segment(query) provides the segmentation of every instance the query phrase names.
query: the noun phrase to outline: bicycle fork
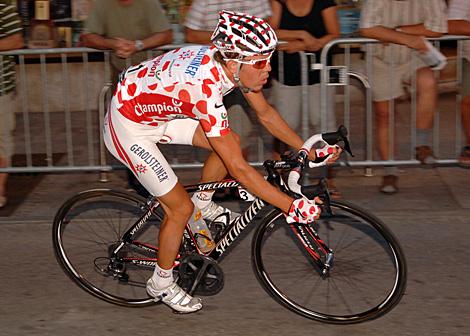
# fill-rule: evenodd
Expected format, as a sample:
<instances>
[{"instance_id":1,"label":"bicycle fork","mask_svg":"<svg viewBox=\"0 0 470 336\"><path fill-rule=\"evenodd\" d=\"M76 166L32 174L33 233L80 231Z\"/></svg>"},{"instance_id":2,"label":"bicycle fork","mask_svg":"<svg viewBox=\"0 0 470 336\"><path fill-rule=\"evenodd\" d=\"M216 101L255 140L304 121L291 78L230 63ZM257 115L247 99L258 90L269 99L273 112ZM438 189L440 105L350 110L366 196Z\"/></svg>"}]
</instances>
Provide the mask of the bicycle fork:
<instances>
[{"instance_id":1,"label":"bicycle fork","mask_svg":"<svg viewBox=\"0 0 470 336\"><path fill-rule=\"evenodd\" d=\"M328 277L330 270L333 266L334 258L334 253L319 236L317 232L309 225L294 223L289 226L301 244L301 248L306 252L307 256L317 267L322 277Z\"/></svg>"}]
</instances>

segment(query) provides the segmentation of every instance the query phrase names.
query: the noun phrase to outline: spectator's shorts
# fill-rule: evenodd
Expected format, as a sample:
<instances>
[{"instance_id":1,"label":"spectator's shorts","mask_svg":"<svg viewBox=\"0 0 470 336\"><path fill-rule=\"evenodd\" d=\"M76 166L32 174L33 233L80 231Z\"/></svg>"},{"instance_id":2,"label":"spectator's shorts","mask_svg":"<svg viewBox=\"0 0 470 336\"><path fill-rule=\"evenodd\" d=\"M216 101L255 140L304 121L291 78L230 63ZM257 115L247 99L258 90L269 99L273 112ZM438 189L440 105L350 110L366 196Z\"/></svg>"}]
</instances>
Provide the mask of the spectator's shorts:
<instances>
[{"instance_id":1,"label":"spectator's shorts","mask_svg":"<svg viewBox=\"0 0 470 336\"><path fill-rule=\"evenodd\" d=\"M273 79L272 82L272 96L271 100L278 111L291 128L299 132L302 119L302 86L287 86ZM320 84L308 85L308 114L309 124L315 127L315 132L320 131L321 110L320 103ZM327 129L334 130L337 128L335 115L333 114L334 109L332 105L335 89L331 86L327 86Z\"/></svg>"},{"instance_id":2,"label":"spectator's shorts","mask_svg":"<svg viewBox=\"0 0 470 336\"><path fill-rule=\"evenodd\" d=\"M408 62L401 64L392 64L386 63L377 57L373 57L372 74L370 77L373 96L373 101L385 101L397 98L405 94L404 87L405 83L411 83L412 76L417 70L426 66L419 58L414 57Z\"/></svg>"},{"instance_id":3,"label":"spectator's shorts","mask_svg":"<svg viewBox=\"0 0 470 336\"><path fill-rule=\"evenodd\" d=\"M0 157L6 160L7 165L11 165L11 157L14 151L13 132L15 125L15 117L13 105L14 101L14 93L8 93L8 94L0 96Z\"/></svg>"},{"instance_id":4,"label":"spectator's shorts","mask_svg":"<svg viewBox=\"0 0 470 336\"><path fill-rule=\"evenodd\" d=\"M461 94L464 96L470 96L470 61L468 61L465 57L463 60L462 85L462 90Z\"/></svg>"},{"instance_id":5,"label":"spectator's shorts","mask_svg":"<svg viewBox=\"0 0 470 336\"><path fill-rule=\"evenodd\" d=\"M178 179L167 161L157 146L158 143L192 145L192 141L195 131L199 124L198 120L188 119L178 119L172 120L158 127L138 124L127 119L118 112L113 110L112 104L105 118L103 131L105 144L109 151L120 161L131 170L142 185L153 195L158 197L166 194L172 190L177 183Z\"/></svg>"}]
</instances>

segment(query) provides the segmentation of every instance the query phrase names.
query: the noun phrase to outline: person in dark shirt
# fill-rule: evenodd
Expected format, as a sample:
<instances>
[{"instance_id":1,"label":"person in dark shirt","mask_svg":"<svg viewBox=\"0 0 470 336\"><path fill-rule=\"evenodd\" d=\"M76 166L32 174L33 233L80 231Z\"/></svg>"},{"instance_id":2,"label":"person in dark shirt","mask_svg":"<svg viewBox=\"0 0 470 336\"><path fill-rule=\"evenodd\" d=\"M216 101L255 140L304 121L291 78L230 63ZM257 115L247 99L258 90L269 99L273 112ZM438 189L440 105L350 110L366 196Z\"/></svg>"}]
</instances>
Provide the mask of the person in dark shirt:
<instances>
[{"instance_id":1,"label":"person in dark shirt","mask_svg":"<svg viewBox=\"0 0 470 336\"><path fill-rule=\"evenodd\" d=\"M326 44L340 35L340 28L336 13L337 6L334 0L274 0L270 2L274 13L268 21L275 30L280 40L284 42L277 48L283 53L276 53L273 57L272 66L273 70L272 74L273 80L272 101L282 116L286 120L290 127L299 131L301 122L302 110L301 64L299 52L303 51L313 53L315 58L314 62L319 63L322 49ZM308 72L309 123L318 131L320 120L320 71L316 70ZM334 91L328 86L327 95L329 110L327 114L327 127L331 130L336 129L336 121L332 107L332 99ZM276 157L287 149L285 145L274 139L274 153ZM333 196L341 196L334 186L333 179L329 176L330 189ZM331 57L327 62L331 65ZM329 175L333 174L330 167Z\"/></svg>"}]
</instances>

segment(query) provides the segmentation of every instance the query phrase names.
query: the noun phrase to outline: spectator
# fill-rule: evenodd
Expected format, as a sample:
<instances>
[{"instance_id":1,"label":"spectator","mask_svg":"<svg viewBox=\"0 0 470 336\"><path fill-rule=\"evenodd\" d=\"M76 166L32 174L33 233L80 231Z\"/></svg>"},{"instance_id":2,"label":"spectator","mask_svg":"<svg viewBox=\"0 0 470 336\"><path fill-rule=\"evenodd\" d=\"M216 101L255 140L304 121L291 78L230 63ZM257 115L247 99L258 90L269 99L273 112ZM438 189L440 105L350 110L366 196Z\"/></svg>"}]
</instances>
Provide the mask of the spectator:
<instances>
[{"instance_id":1,"label":"spectator","mask_svg":"<svg viewBox=\"0 0 470 336\"><path fill-rule=\"evenodd\" d=\"M446 9L444 0L405 0L401 1L385 0L368 0L364 5L361 16L360 30L363 36L386 42L380 45L373 46L372 89L376 121L377 136L380 158L385 161L392 157L389 151L389 102L404 93L403 82L408 81L412 74L416 72L418 98L416 123L417 135L416 159L423 164L433 164L435 160L430 144L432 140L432 129L437 100L437 86L433 71L417 56L419 52L424 52L428 49L425 44L425 37L438 37L447 32ZM397 167L386 166L380 191L388 194L392 194L398 191Z\"/></svg>"},{"instance_id":2,"label":"spectator","mask_svg":"<svg viewBox=\"0 0 470 336\"><path fill-rule=\"evenodd\" d=\"M274 54L272 63L273 73L273 103L292 129L299 131L302 111L301 65L299 51L314 52L316 62L320 62L320 57L323 46L340 35L339 24L336 13L336 4L334 0L315 1L311 0L271 0L273 14L269 22L276 31L279 39L287 42L278 46L278 50L284 51L283 55L283 74L284 80L280 80L278 54ZM320 119L320 71L309 71L308 78L309 118L312 126L318 126ZM276 159L286 150L285 145L274 139L274 150ZM328 127L331 131L336 128L336 121L333 113L328 113ZM333 179L329 178L330 193L338 198L340 195L333 183ZM333 90L328 90L328 98L331 106ZM331 167L328 174L331 175Z\"/></svg>"},{"instance_id":3,"label":"spectator","mask_svg":"<svg viewBox=\"0 0 470 336\"><path fill-rule=\"evenodd\" d=\"M147 58L145 50L155 48L172 42L172 30L159 1L155 0L102 0L96 1L86 22L82 39L83 44L88 47L114 50L111 57L113 91L117 83L119 73L129 65L139 63ZM146 196L147 192L128 169L127 174L129 187Z\"/></svg>"},{"instance_id":4,"label":"spectator","mask_svg":"<svg viewBox=\"0 0 470 336\"><path fill-rule=\"evenodd\" d=\"M186 42L201 44L211 44L210 39L218 20L220 11L225 10L249 13L254 16L265 19L271 17L272 11L268 0L243 0L239 1L227 0L193 0L192 4L187 14L185 22L185 34ZM242 152L244 157L248 158L249 137L253 130L253 123L256 122L249 105L239 90L235 90L232 93L224 97L224 103L228 110L229 121L232 128L239 134L242 141Z\"/></svg>"},{"instance_id":5,"label":"spectator","mask_svg":"<svg viewBox=\"0 0 470 336\"><path fill-rule=\"evenodd\" d=\"M13 100L15 92L15 63L13 57L7 56L0 56L0 115L0 167L5 167L10 164L11 156L13 149L13 144L12 133L15 123L13 107ZM15 7L7 0L0 0L0 51L19 49L24 45L22 33L21 21ZM0 173L0 208L4 207L7 202L6 187L7 177L7 173Z\"/></svg>"},{"instance_id":6,"label":"spectator","mask_svg":"<svg viewBox=\"0 0 470 336\"><path fill-rule=\"evenodd\" d=\"M463 41L463 54L462 89L461 93L462 95L461 108L462 118L462 122L466 135L466 145L463 149L459 158L459 162L462 167L470 168L470 41ZM449 4L448 19L448 28L449 34L458 35L470 35L470 2L467 0L450 0Z\"/></svg>"}]
</instances>

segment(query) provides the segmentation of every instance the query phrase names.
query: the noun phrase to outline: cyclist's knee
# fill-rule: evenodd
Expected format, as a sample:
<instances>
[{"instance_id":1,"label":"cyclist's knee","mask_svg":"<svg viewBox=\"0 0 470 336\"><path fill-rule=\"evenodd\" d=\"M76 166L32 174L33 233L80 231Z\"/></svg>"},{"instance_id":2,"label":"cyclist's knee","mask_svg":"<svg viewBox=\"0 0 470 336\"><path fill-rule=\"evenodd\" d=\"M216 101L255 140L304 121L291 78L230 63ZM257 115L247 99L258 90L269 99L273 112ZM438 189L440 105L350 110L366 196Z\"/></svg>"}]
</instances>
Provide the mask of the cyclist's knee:
<instances>
[{"instance_id":1,"label":"cyclist's knee","mask_svg":"<svg viewBox=\"0 0 470 336\"><path fill-rule=\"evenodd\" d=\"M185 220L191 216L193 212L194 208L194 204L188 196L188 199L183 202L178 210L185 219Z\"/></svg>"},{"instance_id":2,"label":"cyclist's knee","mask_svg":"<svg viewBox=\"0 0 470 336\"><path fill-rule=\"evenodd\" d=\"M168 216L175 221L180 222L186 222L190 216L191 216L194 209L194 205L193 202L188 198L190 197L186 197L179 202L179 203L172 207L170 207L169 211Z\"/></svg>"}]
</instances>

